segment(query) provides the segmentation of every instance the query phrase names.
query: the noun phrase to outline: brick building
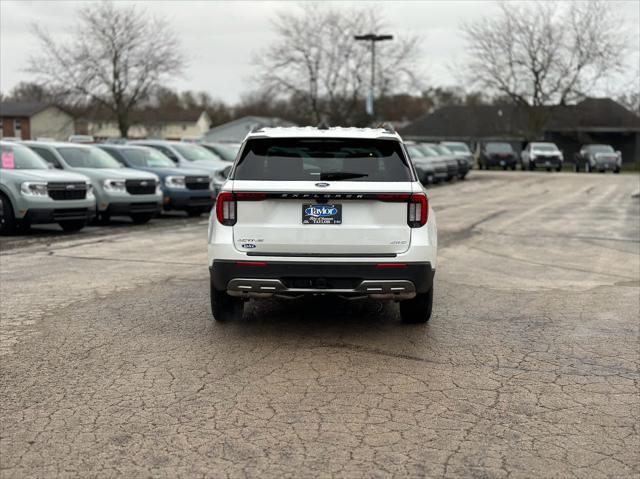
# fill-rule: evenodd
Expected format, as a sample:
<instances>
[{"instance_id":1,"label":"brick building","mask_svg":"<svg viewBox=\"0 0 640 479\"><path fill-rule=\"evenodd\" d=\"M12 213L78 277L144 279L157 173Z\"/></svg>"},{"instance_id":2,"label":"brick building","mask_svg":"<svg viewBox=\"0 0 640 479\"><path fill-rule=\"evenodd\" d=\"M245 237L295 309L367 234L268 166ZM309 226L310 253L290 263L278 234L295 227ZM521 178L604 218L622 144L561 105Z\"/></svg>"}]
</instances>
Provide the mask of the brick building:
<instances>
[{"instance_id":1,"label":"brick building","mask_svg":"<svg viewBox=\"0 0 640 479\"><path fill-rule=\"evenodd\" d=\"M65 140L74 133L74 120L72 116L55 105L41 102L8 102L0 102L0 137L15 137L25 140L41 138L51 138L57 140Z\"/></svg>"}]
</instances>

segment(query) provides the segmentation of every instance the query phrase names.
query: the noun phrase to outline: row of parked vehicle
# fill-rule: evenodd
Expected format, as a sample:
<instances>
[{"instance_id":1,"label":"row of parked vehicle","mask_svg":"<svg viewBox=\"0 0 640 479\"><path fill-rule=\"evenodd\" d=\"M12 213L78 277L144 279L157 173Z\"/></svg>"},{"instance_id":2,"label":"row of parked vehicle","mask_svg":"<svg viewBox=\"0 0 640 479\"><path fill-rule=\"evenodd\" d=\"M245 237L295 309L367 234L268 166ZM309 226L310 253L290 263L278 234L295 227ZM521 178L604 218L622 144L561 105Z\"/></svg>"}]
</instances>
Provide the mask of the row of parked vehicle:
<instances>
[{"instance_id":1,"label":"row of parked vehicle","mask_svg":"<svg viewBox=\"0 0 640 479\"><path fill-rule=\"evenodd\" d=\"M0 141L1 158L0 173L0 233L10 234L34 224L57 223L66 231L78 231L91 221L107 224L113 216L127 216L136 224L146 223L162 210L182 210L192 217L210 211L221 186L225 180L239 147L235 144L194 144L175 141L140 140L119 144L80 144L65 142L31 141L18 142Z\"/></svg>"},{"instance_id":2,"label":"row of parked vehicle","mask_svg":"<svg viewBox=\"0 0 640 479\"><path fill-rule=\"evenodd\" d=\"M565 160L563 153L554 143L546 142L530 142L519 156L510 143L497 141L482 143L477 146L476 156L479 169L489 169L493 167L515 170L518 164L522 170L546 169L548 171L561 171ZM620 172L622 163L621 153L614 150L612 146L600 144L590 144L583 146L574 158L574 170L578 172L607 171Z\"/></svg>"}]
</instances>

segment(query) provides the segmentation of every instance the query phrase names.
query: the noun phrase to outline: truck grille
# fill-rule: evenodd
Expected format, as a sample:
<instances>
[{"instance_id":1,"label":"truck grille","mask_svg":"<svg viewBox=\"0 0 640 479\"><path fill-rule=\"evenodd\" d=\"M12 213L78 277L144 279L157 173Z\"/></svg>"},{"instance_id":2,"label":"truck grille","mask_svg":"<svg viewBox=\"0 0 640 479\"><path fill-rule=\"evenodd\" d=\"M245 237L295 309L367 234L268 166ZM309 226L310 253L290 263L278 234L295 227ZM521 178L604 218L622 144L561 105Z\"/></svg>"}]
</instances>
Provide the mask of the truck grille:
<instances>
[{"instance_id":1,"label":"truck grille","mask_svg":"<svg viewBox=\"0 0 640 479\"><path fill-rule=\"evenodd\" d=\"M84 199L86 198L87 186L85 182L50 182L47 184L48 194L53 200L73 200Z\"/></svg>"},{"instance_id":2,"label":"truck grille","mask_svg":"<svg viewBox=\"0 0 640 479\"><path fill-rule=\"evenodd\" d=\"M125 184L127 192L132 195L154 194L156 190L156 180L126 180Z\"/></svg>"},{"instance_id":3,"label":"truck grille","mask_svg":"<svg viewBox=\"0 0 640 479\"><path fill-rule=\"evenodd\" d=\"M209 189L209 185L210 181L208 176L187 176L185 180L186 187L191 190L205 190Z\"/></svg>"}]
</instances>

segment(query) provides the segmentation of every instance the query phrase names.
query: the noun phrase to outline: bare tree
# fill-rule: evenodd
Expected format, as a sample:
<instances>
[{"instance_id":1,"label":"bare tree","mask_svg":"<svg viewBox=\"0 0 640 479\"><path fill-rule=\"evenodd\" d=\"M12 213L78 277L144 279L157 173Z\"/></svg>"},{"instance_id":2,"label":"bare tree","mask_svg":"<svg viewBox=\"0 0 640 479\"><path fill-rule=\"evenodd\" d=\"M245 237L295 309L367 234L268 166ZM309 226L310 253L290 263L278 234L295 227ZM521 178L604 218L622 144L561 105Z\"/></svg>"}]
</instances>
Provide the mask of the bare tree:
<instances>
[{"instance_id":1,"label":"bare tree","mask_svg":"<svg viewBox=\"0 0 640 479\"><path fill-rule=\"evenodd\" d=\"M70 99L93 104L112 112L122 136L126 138L130 124L130 114L133 109L148 98L152 91L165 80L181 71L184 65L178 46L177 38L166 21L150 16L133 6L124 6L105 1L100 3L89 3L79 9L79 22L68 42L56 42L49 32L38 25L34 25L34 33L41 46L41 53L30 58L28 70L36 75L40 83L50 85L55 89L63 90Z\"/></svg>"},{"instance_id":2,"label":"bare tree","mask_svg":"<svg viewBox=\"0 0 640 479\"><path fill-rule=\"evenodd\" d=\"M495 18L485 19L462 26L468 41L469 71L479 86L494 93L506 95L516 103L526 106L565 104L585 96L603 80L622 71L624 66L623 62L628 43L628 39L610 5L601 0L593 0L585 2L546 2L519 4L511 3L500 3L501 14Z\"/></svg>"},{"instance_id":3,"label":"bare tree","mask_svg":"<svg viewBox=\"0 0 640 479\"><path fill-rule=\"evenodd\" d=\"M301 100L299 106L310 121L318 122L325 118L332 123L352 124L358 121L358 112L363 113L363 100L369 83L370 59L369 49L353 39L354 34L385 31L385 25L379 11L371 8L348 9L311 3L305 3L278 13L274 23L278 38L273 44L260 54L256 60L259 70L257 77L261 87L275 95L281 94ZM386 42L378 47L376 84L378 95L406 88L417 83L417 79L412 61L418 53L418 38L397 38L391 42Z\"/></svg>"}]
</instances>

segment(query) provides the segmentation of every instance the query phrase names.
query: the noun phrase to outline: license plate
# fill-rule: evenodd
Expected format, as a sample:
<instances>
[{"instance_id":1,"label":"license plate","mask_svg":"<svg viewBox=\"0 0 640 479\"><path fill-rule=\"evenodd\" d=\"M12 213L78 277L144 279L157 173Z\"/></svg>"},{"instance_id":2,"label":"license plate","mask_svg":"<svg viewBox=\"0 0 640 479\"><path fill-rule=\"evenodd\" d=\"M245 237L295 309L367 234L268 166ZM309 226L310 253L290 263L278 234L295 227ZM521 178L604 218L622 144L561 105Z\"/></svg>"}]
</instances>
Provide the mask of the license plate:
<instances>
[{"instance_id":1,"label":"license plate","mask_svg":"<svg viewBox=\"0 0 640 479\"><path fill-rule=\"evenodd\" d=\"M503 160L501 161L500 162L500 166L505 166L505 161Z\"/></svg>"},{"instance_id":2,"label":"license plate","mask_svg":"<svg viewBox=\"0 0 640 479\"><path fill-rule=\"evenodd\" d=\"M341 224L342 220L342 205L338 204L302 204L302 224Z\"/></svg>"}]
</instances>

